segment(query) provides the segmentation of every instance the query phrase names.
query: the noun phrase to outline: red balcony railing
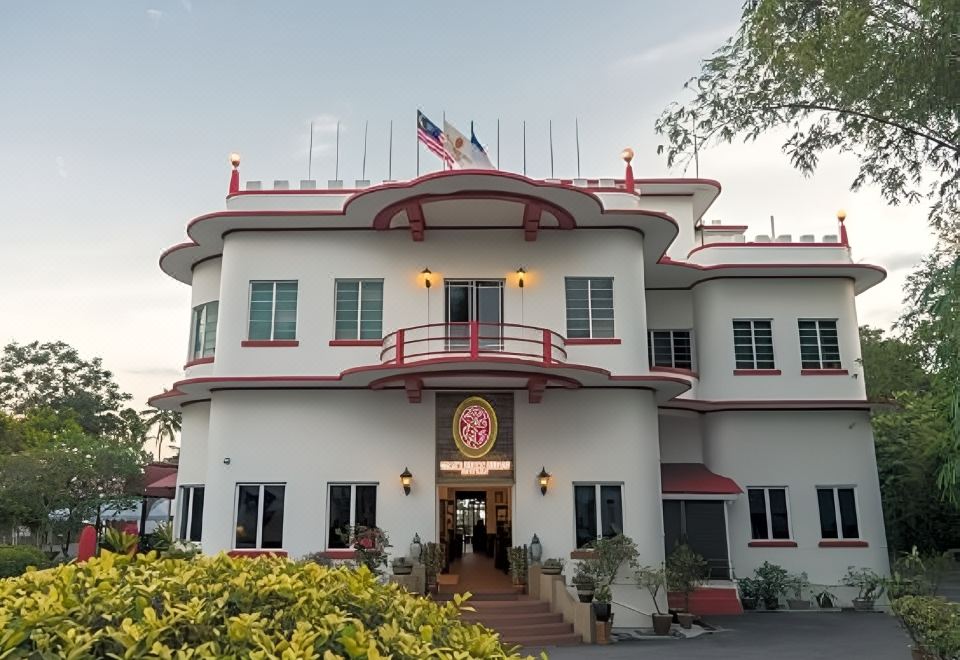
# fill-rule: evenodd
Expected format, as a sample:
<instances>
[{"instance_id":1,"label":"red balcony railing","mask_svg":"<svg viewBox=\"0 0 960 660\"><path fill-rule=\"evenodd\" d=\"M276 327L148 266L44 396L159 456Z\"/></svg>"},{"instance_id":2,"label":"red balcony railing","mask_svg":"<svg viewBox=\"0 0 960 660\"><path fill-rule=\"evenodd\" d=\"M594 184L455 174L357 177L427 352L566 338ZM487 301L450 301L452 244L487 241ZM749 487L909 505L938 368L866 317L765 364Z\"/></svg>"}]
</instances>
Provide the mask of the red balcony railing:
<instances>
[{"instance_id":1,"label":"red balcony railing","mask_svg":"<svg viewBox=\"0 0 960 660\"><path fill-rule=\"evenodd\" d=\"M465 360L481 360L492 357L509 357L547 365L562 363L566 361L565 339L562 335L544 328L507 323L464 322L460 323L439 323L403 328L384 337L380 359L383 364L409 364L437 358L459 357Z\"/></svg>"}]
</instances>

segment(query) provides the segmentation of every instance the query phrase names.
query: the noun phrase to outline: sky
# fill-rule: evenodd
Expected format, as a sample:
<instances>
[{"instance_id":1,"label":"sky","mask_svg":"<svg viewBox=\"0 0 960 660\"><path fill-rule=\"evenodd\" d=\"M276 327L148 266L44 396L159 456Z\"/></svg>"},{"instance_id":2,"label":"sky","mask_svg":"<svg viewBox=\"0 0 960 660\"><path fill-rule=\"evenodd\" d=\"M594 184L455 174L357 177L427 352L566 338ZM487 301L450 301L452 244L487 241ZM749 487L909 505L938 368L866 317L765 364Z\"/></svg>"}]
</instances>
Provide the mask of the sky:
<instances>
[{"instance_id":1,"label":"sky","mask_svg":"<svg viewBox=\"0 0 960 660\"><path fill-rule=\"evenodd\" d=\"M465 132L473 120L479 137L504 170L522 171L521 122L527 121L528 176L550 177L548 122L553 121L556 178L577 176L574 122L579 121L581 174L586 178L622 176L621 148L634 147L637 178L693 175L693 171L667 170L653 122L670 101L686 99L682 84L699 71L699 63L736 30L742 0L622 1L594 5L563 0L490 1L470 4L427 0L365 2L202 0L5 0L0 31L0 274L6 283L0 315L0 342L66 341L88 358L100 356L138 408L181 376L189 334L189 288L162 274L156 262L162 250L183 240L190 218L224 208L231 150L242 154L242 179L296 181L307 176L309 127L314 121L313 178L334 179L336 122L341 122L339 174L343 180L361 179L364 124L369 121L366 177L376 182L387 178L389 124L393 120L393 179L412 178L416 170L415 113L419 107L437 123L445 116ZM724 191L704 219L749 225L748 235L769 233L769 216L775 216L777 233L836 233L836 211L845 208L854 260L882 265L890 272L886 281L858 298L859 322L887 328L899 314L905 276L932 245L924 205L889 207L875 190L849 191L857 164L849 157L826 155L814 177L805 178L791 168L774 135L701 152L699 175L721 181ZM439 169L439 161L423 149L420 172ZM501 154L495 148L498 118Z\"/></svg>"}]
</instances>

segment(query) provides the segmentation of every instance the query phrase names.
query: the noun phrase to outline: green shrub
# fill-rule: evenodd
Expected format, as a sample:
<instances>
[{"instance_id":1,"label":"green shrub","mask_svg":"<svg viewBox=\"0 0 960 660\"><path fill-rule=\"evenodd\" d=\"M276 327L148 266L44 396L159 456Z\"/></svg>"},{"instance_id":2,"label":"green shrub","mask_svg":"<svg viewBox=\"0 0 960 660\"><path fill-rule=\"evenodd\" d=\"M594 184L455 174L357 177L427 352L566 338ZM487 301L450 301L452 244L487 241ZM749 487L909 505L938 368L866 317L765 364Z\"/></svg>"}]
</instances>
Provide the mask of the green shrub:
<instances>
[{"instance_id":1,"label":"green shrub","mask_svg":"<svg viewBox=\"0 0 960 660\"><path fill-rule=\"evenodd\" d=\"M891 604L893 610L914 642L914 648L941 660L951 660L960 656L960 604L950 603L942 598L927 596L914 596L910 595L893 600Z\"/></svg>"},{"instance_id":2,"label":"green shrub","mask_svg":"<svg viewBox=\"0 0 960 660\"><path fill-rule=\"evenodd\" d=\"M160 559L153 553L131 557L107 553L82 564L70 564L0 582L0 657L58 658L62 657L245 658L380 658L389 653L394 658L520 658L502 646L497 635L483 626L466 624L459 619L460 599L443 604L409 594L395 584L381 585L366 567L329 569L310 562L299 563L280 558L251 559L201 556L192 560Z\"/></svg>"},{"instance_id":3,"label":"green shrub","mask_svg":"<svg viewBox=\"0 0 960 660\"><path fill-rule=\"evenodd\" d=\"M46 554L34 546L0 546L0 578L16 577L24 573L28 567L46 568L49 563Z\"/></svg>"}]
</instances>

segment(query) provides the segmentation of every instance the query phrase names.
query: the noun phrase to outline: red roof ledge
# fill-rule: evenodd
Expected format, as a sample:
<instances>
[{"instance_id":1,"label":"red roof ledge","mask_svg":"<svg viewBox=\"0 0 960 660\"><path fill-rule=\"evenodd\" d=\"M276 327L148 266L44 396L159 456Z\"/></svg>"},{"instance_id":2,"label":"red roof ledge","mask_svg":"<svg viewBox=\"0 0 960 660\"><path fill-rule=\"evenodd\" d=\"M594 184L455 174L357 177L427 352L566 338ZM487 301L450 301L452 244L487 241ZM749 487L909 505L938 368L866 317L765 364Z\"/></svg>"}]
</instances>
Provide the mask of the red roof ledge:
<instances>
[{"instance_id":1,"label":"red roof ledge","mask_svg":"<svg viewBox=\"0 0 960 660\"><path fill-rule=\"evenodd\" d=\"M730 499L744 492L735 481L729 478L712 472L701 463L661 463L661 474L662 494L667 495L678 495L709 496L714 499Z\"/></svg>"}]
</instances>

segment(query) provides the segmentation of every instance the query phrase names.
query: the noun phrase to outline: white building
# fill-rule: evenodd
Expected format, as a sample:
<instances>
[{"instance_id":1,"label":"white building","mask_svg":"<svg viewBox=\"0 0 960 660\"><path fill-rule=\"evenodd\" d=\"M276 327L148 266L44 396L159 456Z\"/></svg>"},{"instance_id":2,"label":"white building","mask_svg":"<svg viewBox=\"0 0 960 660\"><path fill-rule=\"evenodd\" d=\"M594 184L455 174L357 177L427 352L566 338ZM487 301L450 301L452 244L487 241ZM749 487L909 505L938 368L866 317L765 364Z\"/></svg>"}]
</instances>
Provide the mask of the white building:
<instances>
[{"instance_id":1,"label":"white building","mask_svg":"<svg viewBox=\"0 0 960 660\"><path fill-rule=\"evenodd\" d=\"M498 171L453 171L352 189L275 181L271 190L251 180L241 192L236 169L225 209L197 217L188 224L189 241L166 250L159 261L164 272L193 288L185 377L151 404L184 412L176 526L185 537L201 541L205 552L283 550L293 557L343 546L335 530L350 522L386 529L401 556L414 535L458 544L478 515L492 534L519 546L538 534L545 557L563 557L601 535L622 531L638 543L643 564L658 564L681 537L709 560L714 580L748 575L765 560L808 574L813 583L835 585L850 565L887 571L887 552L873 442L860 357L855 296L884 279L882 268L852 262L842 223L839 236L745 237L746 227L703 223L702 217L720 192L719 183L704 179L634 179L629 171L626 180L540 181ZM639 590L623 586L614 599L650 611ZM405 468L413 475L409 496L399 480ZM548 472L544 494L537 476Z\"/></svg>"}]
</instances>

